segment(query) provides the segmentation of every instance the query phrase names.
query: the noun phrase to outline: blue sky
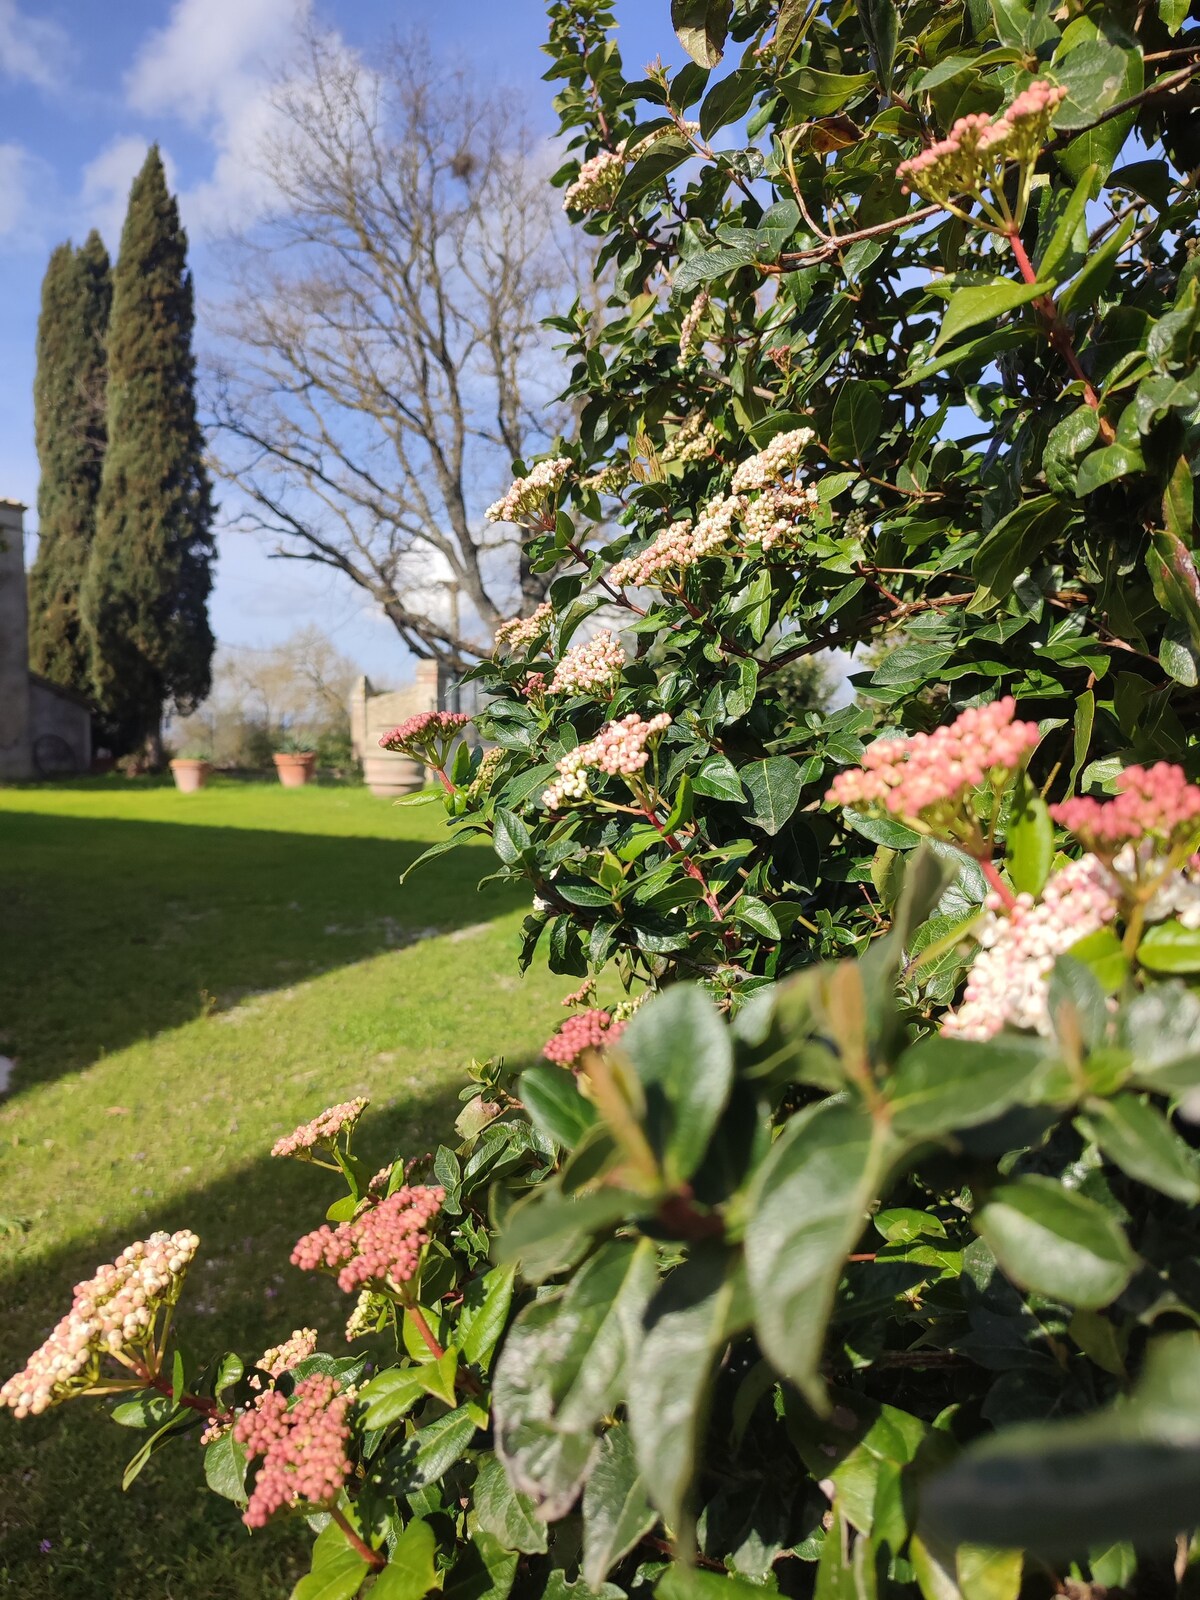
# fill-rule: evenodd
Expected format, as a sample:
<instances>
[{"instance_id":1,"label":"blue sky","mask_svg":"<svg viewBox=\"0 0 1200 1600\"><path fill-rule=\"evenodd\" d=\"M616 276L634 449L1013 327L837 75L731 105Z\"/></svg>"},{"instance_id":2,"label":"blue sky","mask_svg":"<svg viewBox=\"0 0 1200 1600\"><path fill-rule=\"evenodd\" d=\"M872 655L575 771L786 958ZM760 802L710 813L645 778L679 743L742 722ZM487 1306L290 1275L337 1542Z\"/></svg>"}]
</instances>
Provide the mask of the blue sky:
<instances>
[{"instance_id":1,"label":"blue sky","mask_svg":"<svg viewBox=\"0 0 1200 1600\"><path fill-rule=\"evenodd\" d=\"M61 0L0 0L0 495L35 503L37 478L32 419L33 358L41 277L50 248L68 236L78 242L96 225L115 255L129 185L152 139L160 143L189 234L199 301L198 345L205 340L206 301L219 301L222 286L219 244L223 232L254 214L254 183L248 164L271 78L310 16L360 50L395 30L424 29L438 54L472 63L482 81L523 90L531 126L552 134L551 86L539 81L547 63L538 50L547 30L543 0L319 0ZM306 621L318 621L373 677L396 683L409 666L394 635L350 584L302 564L274 562L249 534L222 530L212 617L219 640L232 644L267 645ZM618 0L622 51L631 77L656 55L679 66L684 56L670 29L668 0Z\"/></svg>"}]
</instances>

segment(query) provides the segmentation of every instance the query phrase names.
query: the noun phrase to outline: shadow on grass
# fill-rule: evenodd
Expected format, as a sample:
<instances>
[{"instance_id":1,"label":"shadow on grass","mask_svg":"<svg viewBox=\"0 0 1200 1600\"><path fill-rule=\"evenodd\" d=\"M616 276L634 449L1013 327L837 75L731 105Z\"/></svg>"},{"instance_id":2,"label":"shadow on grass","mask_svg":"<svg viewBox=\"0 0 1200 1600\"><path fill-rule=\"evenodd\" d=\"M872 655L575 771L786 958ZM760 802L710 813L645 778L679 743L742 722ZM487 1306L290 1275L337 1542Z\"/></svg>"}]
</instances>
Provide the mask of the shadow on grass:
<instances>
[{"instance_id":1,"label":"shadow on grass","mask_svg":"<svg viewBox=\"0 0 1200 1600\"><path fill-rule=\"evenodd\" d=\"M0 964L0 1052L17 1057L16 1090L79 1069L108 1053L248 998L431 936L493 919L517 907L521 890L476 886L497 863L487 847L466 845L439 861L433 894L420 877L401 891L397 877L427 846L416 840L230 828L6 810L0 812L0 904L4 906L5 948Z\"/></svg>"},{"instance_id":2,"label":"shadow on grass","mask_svg":"<svg viewBox=\"0 0 1200 1600\"><path fill-rule=\"evenodd\" d=\"M307 1565L311 1536L302 1523L286 1522L250 1537L233 1506L205 1489L197 1436L190 1434L155 1457L125 1495L120 1487L123 1466L147 1436L112 1424L103 1401L79 1400L20 1423L0 1415L0 1589L28 1600L107 1600L119 1595L158 1600L256 1600L285 1595ZM177 1312L178 1337L202 1358L231 1348L251 1357L305 1324L320 1330L322 1349L345 1350L342 1327L353 1304L326 1278L291 1268L287 1257L297 1237L319 1223L339 1188L334 1175L305 1164L268 1158L166 1201L153 1219L159 1228L191 1227L202 1239ZM23 1266L19 1258L0 1270L0 1373L17 1370L69 1304L72 1285L130 1242L127 1236L102 1229L72 1247ZM457 1084L365 1119L355 1150L376 1167L397 1154L409 1157L457 1140L452 1126L458 1107Z\"/></svg>"}]
</instances>

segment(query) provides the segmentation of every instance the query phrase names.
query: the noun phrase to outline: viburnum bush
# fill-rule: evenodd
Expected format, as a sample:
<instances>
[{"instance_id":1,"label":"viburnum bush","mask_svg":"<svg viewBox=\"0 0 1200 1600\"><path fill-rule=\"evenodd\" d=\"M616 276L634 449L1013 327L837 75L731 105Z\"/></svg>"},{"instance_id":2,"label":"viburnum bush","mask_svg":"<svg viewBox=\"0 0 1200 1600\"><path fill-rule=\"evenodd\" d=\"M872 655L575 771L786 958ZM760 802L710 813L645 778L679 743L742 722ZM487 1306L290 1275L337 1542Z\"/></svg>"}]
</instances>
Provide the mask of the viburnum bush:
<instances>
[{"instance_id":1,"label":"viburnum bush","mask_svg":"<svg viewBox=\"0 0 1200 1600\"><path fill-rule=\"evenodd\" d=\"M546 599L499 630L473 750L455 713L413 718L384 741L432 768L453 826L434 854L483 835L532 896L522 956L579 980L536 1066L475 1061L453 1143L369 1173L351 1151L361 1101L333 1107L274 1148L337 1174L345 1189L294 1247L295 1267L332 1274L347 1297L346 1325L196 1366L170 1336L194 1235L156 1235L77 1288L73 1309L0 1396L21 1417L81 1393L123 1394L115 1420L151 1431L128 1474L177 1433L202 1439L207 1479L255 1528L272 1516L306 1516L319 1535L298 1600L543 1597L745 1600L755 1591L838 1600L1191 1592L1200 1562L1200 759L1200 603L1192 482L1200 440L1199 37L1184 2L673 0L686 65L626 81L607 0L551 4L550 71L572 156L556 177L567 214L596 239L607 307L560 317L579 432L530 465L488 514L521 526ZM852 690L839 710L799 710L787 668L841 650Z\"/></svg>"}]
</instances>

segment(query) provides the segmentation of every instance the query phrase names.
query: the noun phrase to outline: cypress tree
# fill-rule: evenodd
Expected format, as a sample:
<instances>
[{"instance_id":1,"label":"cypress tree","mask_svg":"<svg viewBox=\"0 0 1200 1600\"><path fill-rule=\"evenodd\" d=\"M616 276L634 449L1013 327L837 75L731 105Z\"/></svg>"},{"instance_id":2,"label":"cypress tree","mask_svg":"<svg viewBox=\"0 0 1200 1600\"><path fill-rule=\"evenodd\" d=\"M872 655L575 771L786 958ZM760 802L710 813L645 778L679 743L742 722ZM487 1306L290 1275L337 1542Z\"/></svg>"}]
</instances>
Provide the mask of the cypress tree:
<instances>
[{"instance_id":1,"label":"cypress tree","mask_svg":"<svg viewBox=\"0 0 1200 1600\"><path fill-rule=\"evenodd\" d=\"M93 231L79 251L66 242L53 252L43 282L37 341L37 366L34 390L36 444L40 469L37 504L39 531L38 554L30 576L30 662L32 669L57 683L86 694L90 689L89 653L80 618L80 596L95 531L96 506L105 447L105 335L111 299L110 258L98 233Z\"/></svg>"},{"instance_id":2,"label":"cypress tree","mask_svg":"<svg viewBox=\"0 0 1200 1600\"><path fill-rule=\"evenodd\" d=\"M152 146L132 188L116 266L108 338L108 443L100 487L96 529L83 596L94 692L108 719L113 744L128 749L157 743L164 704L171 700L185 714L208 694L214 641L206 612L214 553L211 488L202 460L203 441L196 415L192 345L194 314L192 277L186 266L187 242L156 146Z\"/></svg>"}]
</instances>

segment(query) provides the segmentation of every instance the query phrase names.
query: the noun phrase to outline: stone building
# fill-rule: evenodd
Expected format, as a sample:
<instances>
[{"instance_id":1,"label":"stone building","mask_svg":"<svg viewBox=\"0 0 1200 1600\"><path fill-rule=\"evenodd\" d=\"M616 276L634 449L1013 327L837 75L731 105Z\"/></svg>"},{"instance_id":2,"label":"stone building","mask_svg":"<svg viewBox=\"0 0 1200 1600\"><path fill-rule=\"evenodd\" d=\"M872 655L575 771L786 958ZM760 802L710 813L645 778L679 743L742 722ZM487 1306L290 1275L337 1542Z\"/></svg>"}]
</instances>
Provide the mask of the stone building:
<instances>
[{"instance_id":1,"label":"stone building","mask_svg":"<svg viewBox=\"0 0 1200 1600\"><path fill-rule=\"evenodd\" d=\"M92 762L91 708L85 699L30 671L28 660L28 616L23 544L23 504L4 498L0 502L0 783L87 772Z\"/></svg>"},{"instance_id":2,"label":"stone building","mask_svg":"<svg viewBox=\"0 0 1200 1600\"><path fill-rule=\"evenodd\" d=\"M351 695L350 716L353 754L362 762L364 779L374 794L386 796L399 796L420 788L426 780L423 766L409 757L379 749L379 739L382 734L419 712L451 709L452 680L448 670L433 660L418 661L414 682L398 690L378 693L365 675L359 678Z\"/></svg>"}]
</instances>

